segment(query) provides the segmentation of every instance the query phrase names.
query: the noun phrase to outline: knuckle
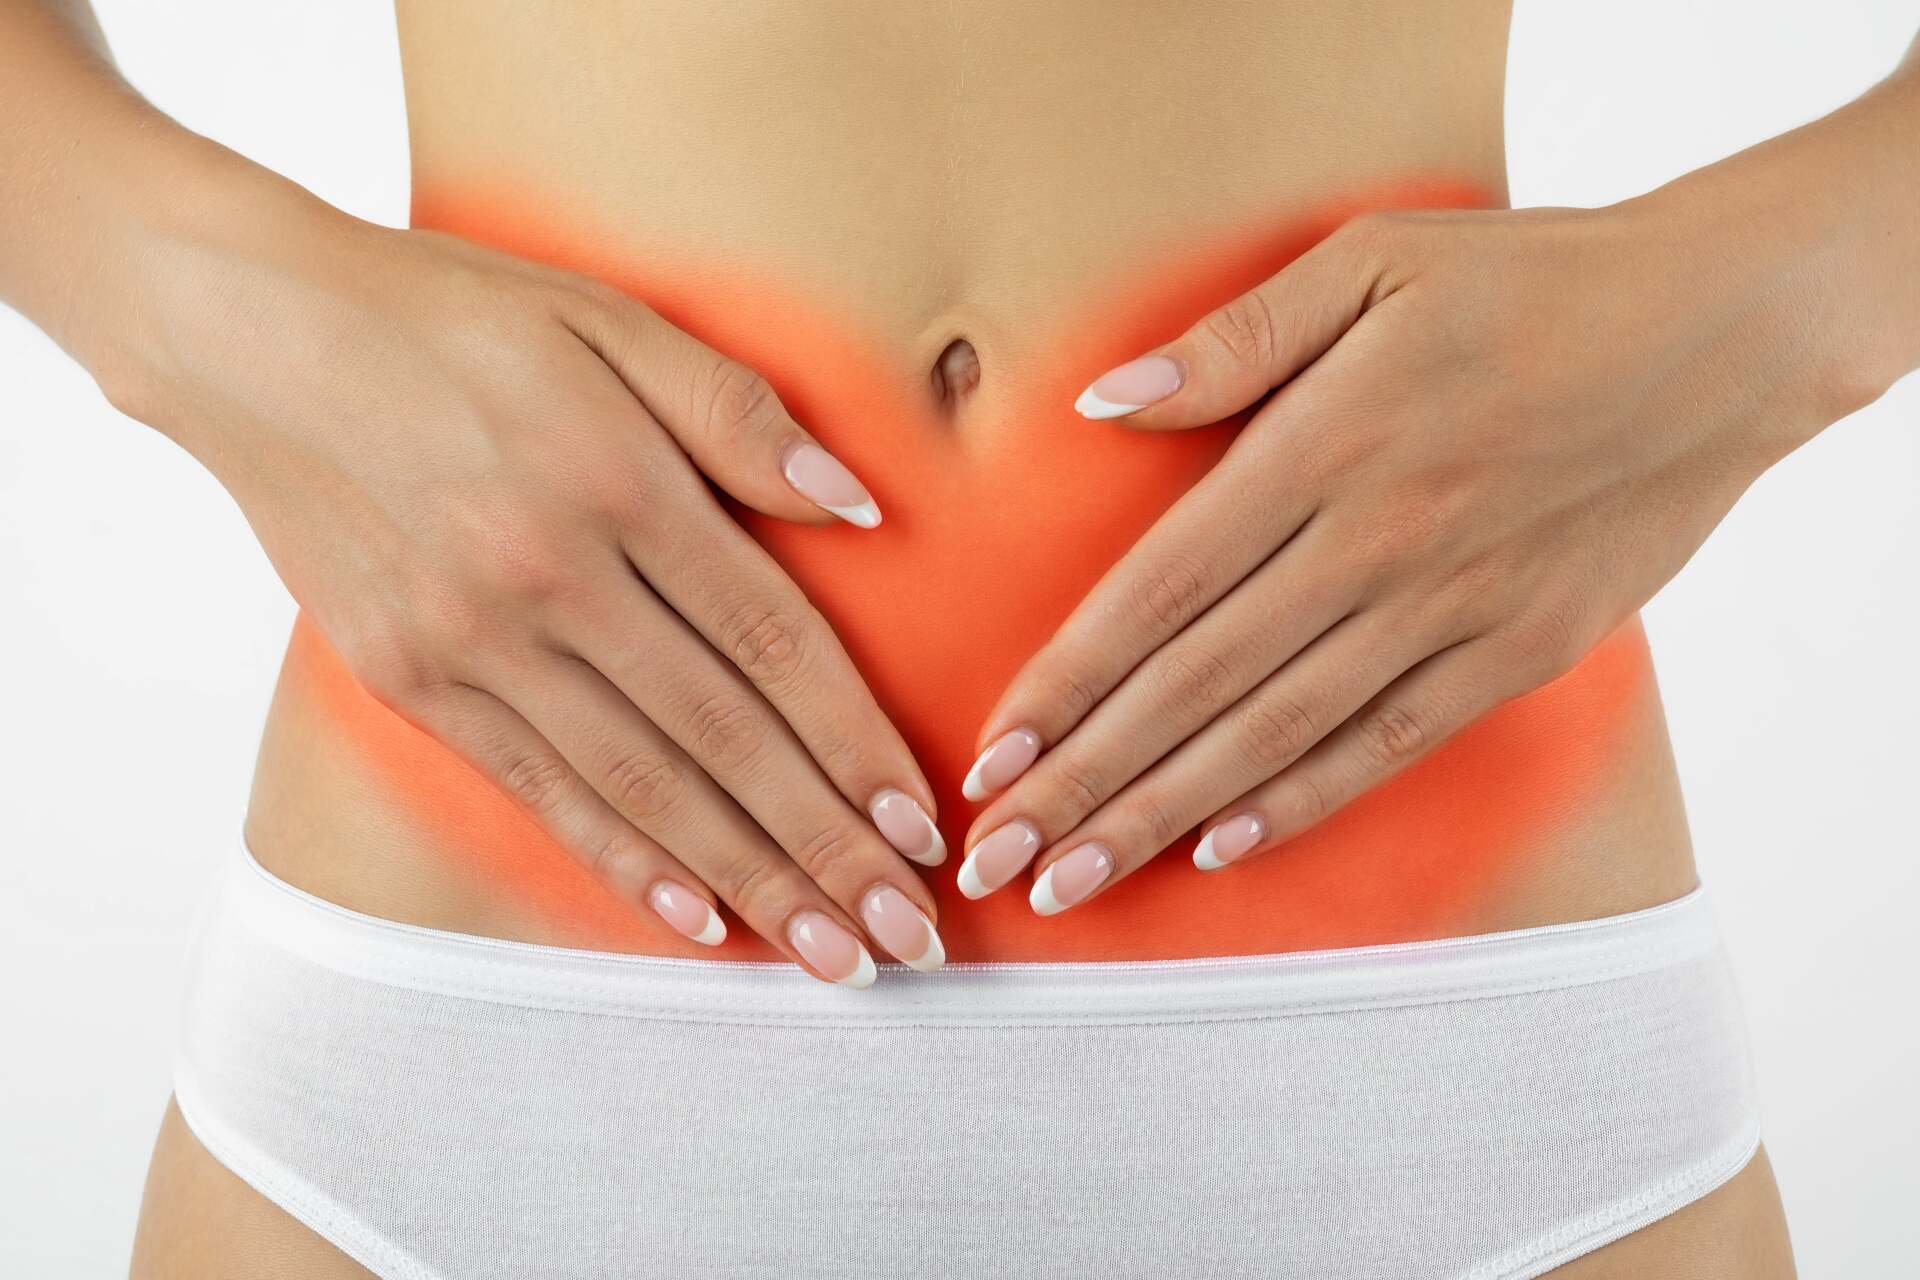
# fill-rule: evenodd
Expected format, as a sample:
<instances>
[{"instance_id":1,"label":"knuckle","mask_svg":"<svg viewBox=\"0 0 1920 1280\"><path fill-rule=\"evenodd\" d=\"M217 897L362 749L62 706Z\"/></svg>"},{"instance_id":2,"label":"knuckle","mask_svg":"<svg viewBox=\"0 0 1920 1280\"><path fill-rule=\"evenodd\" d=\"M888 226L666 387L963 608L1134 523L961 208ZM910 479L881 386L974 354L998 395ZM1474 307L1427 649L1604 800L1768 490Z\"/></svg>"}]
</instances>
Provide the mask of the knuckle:
<instances>
[{"instance_id":1,"label":"knuckle","mask_svg":"<svg viewBox=\"0 0 1920 1280\"><path fill-rule=\"evenodd\" d=\"M1211 313L1204 322L1205 331L1235 362L1259 368L1269 367L1276 361L1279 344L1277 324L1270 304L1262 293L1256 290L1245 294Z\"/></svg>"},{"instance_id":2,"label":"knuckle","mask_svg":"<svg viewBox=\"0 0 1920 1280\"><path fill-rule=\"evenodd\" d=\"M1049 807L1054 813L1082 816L1099 807L1111 793L1104 777L1097 767L1082 759L1067 756L1052 762L1048 771Z\"/></svg>"},{"instance_id":3,"label":"knuckle","mask_svg":"<svg viewBox=\"0 0 1920 1280\"><path fill-rule=\"evenodd\" d=\"M1076 722L1085 716L1100 701L1101 693L1098 683L1075 667L1062 664L1044 674L1037 683L1047 691L1047 701L1065 715L1068 722Z\"/></svg>"},{"instance_id":4,"label":"knuckle","mask_svg":"<svg viewBox=\"0 0 1920 1280\"><path fill-rule=\"evenodd\" d=\"M850 825L837 823L823 829L801 842L793 851L794 861L818 883L825 884L831 880L846 878L853 873L862 855L865 843L858 831Z\"/></svg>"},{"instance_id":5,"label":"knuckle","mask_svg":"<svg viewBox=\"0 0 1920 1280\"><path fill-rule=\"evenodd\" d=\"M785 893L785 878L781 873L781 862L761 850L754 849L746 852L723 870L722 878L727 887L726 896L737 913L744 919L766 921L777 919L783 913L781 900Z\"/></svg>"},{"instance_id":6,"label":"knuckle","mask_svg":"<svg viewBox=\"0 0 1920 1280\"><path fill-rule=\"evenodd\" d=\"M1184 557L1168 556L1146 567L1132 586L1132 602L1136 616L1144 626L1157 633L1174 630L1185 625L1198 610L1205 597L1209 577L1201 566Z\"/></svg>"},{"instance_id":7,"label":"knuckle","mask_svg":"<svg viewBox=\"0 0 1920 1280\"><path fill-rule=\"evenodd\" d=\"M1299 757L1317 739L1318 734L1310 716L1296 700L1276 694L1270 694L1251 700L1239 715L1238 734L1247 762L1260 771L1275 772Z\"/></svg>"},{"instance_id":8,"label":"knuckle","mask_svg":"<svg viewBox=\"0 0 1920 1280\"><path fill-rule=\"evenodd\" d=\"M455 591L444 594L425 606L421 623L426 648L442 654L463 656L470 659L499 653L512 620L497 609L485 606L471 593Z\"/></svg>"},{"instance_id":9,"label":"knuckle","mask_svg":"<svg viewBox=\"0 0 1920 1280\"><path fill-rule=\"evenodd\" d=\"M1275 807L1290 815L1289 829L1303 829L1321 822L1332 813L1333 798L1323 782L1307 773L1293 775Z\"/></svg>"},{"instance_id":10,"label":"knuckle","mask_svg":"<svg viewBox=\"0 0 1920 1280\"><path fill-rule=\"evenodd\" d=\"M722 358L716 360L708 369L702 396L708 433L714 435L729 435L760 432L775 423L783 415L778 400L769 384L758 374L735 361Z\"/></svg>"},{"instance_id":11,"label":"knuckle","mask_svg":"<svg viewBox=\"0 0 1920 1280\"><path fill-rule=\"evenodd\" d=\"M811 648L812 624L798 613L777 607L749 605L737 609L722 628L724 648L738 669L757 685L767 689L779 688L790 681L804 668Z\"/></svg>"},{"instance_id":12,"label":"knuckle","mask_svg":"<svg viewBox=\"0 0 1920 1280\"><path fill-rule=\"evenodd\" d=\"M874 772L868 740L857 733L816 735L805 744L808 753L830 779L839 780L866 778ZM851 788L856 795L864 794L873 788L869 786Z\"/></svg>"},{"instance_id":13,"label":"knuckle","mask_svg":"<svg viewBox=\"0 0 1920 1280\"><path fill-rule=\"evenodd\" d=\"M600 309L623 331L630 332L637 331L652 314L647 307L602 278L583 274L563 273L559 282L591 305Z\"/></svg>"},{"instance_id":14,"label":"knuckle","mask_svg":"<svg viewBox=\"0 0 1920 1280\"><path fill-rule=\"evenodd\" d=\"M1422 719L1403 706L1395 703L1382 703L1364 715L1359 723L1359 736L1376 765L1390 769L1406 763L1420 754L1427 745L1430 735Z\"/></svg>"},{"instance_id":15,"label":"knuckle","mask_svg":"<svg viewBox=\"0 0 1920 1280\"><path fill-rule=\"evenodd\" d=\"M596 834L581 852L583 864L587 870L604 883L617 885L633 871L638 860L639 851L630 835L614 830Z\"/></svg>"},{"instance_id":16,"label":"knuckle","mask_svg":"<svg viewBox=\"0 0 1920 1280\"><path fill-rule=\"evenodd\" d=\"M1164 798L1150 791L1143 791L1137 795L1128 798L1126 805L1132 824L1146 836L1152 848L1156 850L1166 847L1180 837L1188 825L1180 820Z\"/></svg>"},{"instance_id":17,"label":"knuckle","mask_svg":"<svg viewBox=\"0 0 1920 1280\"><path fill-rule=\"evenodd\" d=\"M501 783L508 793L527 810L537 815L551 815L560 805L571 771L562 760L544 752L534 751L520 754L507 762L501 773Z\"/></svg>"},{"instance_id":18,"label":"knuckle","mask_svg":"<svg viewBox=\"0 0 1920 1280\"><path fill-rule=\"evenodd\" d=\"M1183 712L1197 714L1211 712L1228 702L1235 694L1232 667L1223 657L1198 645L1182 645L1165 650L1154 668L1165 702Z\"/></svg>"},{"instance_id":19,"label":"knuckle","mask_svg":"<svg viewBox=\"0 0 1920 1280\"><path fill-rule=\"evenodd\" d=\"M1342 248L1365 256L1375 255L1383 251L1399 232L1404 224L1402 219L1393 211L1375 210L1361 213L1345 221L1334 234Z\"/></svg>"},{"instance_id":20,"label":"knuckle","mask_svg":"<svg viewBox=\"0 0 1920 1280\"><path fill-rule=\"evenodd\" d=\"M724 692L703 698L693 709L689 718L690 744L696 757L712 771L732 773L747 765L763 747L766 737L756 706L730 692Z\"/></svg>"},{"instance_id":21,"label":"knuckle","mask_svg":"<svg viewBox=\"0 0 1920 1280\"><path fill-rule=\"evenodd\" d=\"M607 782L609 797L620 811L642 827L658 822L674 811L685 792L685 779L679 766L666 756L650 752L637 752L620 758L609 772Z\"/></svg>"},{"instance_id":22,"label":"knuckle","mask_svg":"<svg viewBox=\"0 0 1920 1280\"><path fill-rule=\"evenodd\" d=\"M1379 520L1365 544L1361 559L1374 571L1382 572L1400 567L1408 560L1429 549L1443 526L1443 517L1425 502L1414 500L1402 505L1399 510Z\"/></svg>"},{"instance_id":23,"label":"knuckle","mask_svg":"<svg viewBox=\"0 0 1920 1280\"><path fill-rule=\"evenodd\" d=\"M1570 670L1583 655L1581 611L1574 602L1555 600L1541 603L1517 615L1509 625L1509 646L1514 656L1517 674L1534 683L1545 683Z\"/></svg>"},{"instance_id":24,"label":"knuckle","mask_svg":"<svg viewBox=\"0 0 1920 1280\"><path fill-rule=\"evenodd\" d=\"M572 584L574 571L556 546L549 530L553 522L536 519L531 513L507 514L495 512L468 511L460 514L455 545L469 548L474 574L482 591L491 599L502 599L528 606L542 604L564 593Z\"/></svg>"},{"instance_id":25,"label":"knuckle","mask_svg":"<svg viewBox=\"0 0 1920 1280\"><path fill-rule=\"evenodd\" d=\"M409 706L433 683L432 666L409 631L393 620L369 619L356 624L336 642L338 650L359 684L381 704L394 711Z\"/></svg>"}]
</instances>

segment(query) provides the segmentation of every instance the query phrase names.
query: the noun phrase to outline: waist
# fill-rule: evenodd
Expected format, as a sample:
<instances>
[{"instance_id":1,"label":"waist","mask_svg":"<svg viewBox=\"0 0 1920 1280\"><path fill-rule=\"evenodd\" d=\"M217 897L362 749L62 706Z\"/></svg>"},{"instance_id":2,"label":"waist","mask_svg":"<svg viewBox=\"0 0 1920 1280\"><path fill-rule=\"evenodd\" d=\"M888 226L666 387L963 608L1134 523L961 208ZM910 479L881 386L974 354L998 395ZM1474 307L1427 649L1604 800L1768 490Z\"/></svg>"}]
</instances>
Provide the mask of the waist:
<instances>
[{"instance_id":1,"label":"waist","mask_svg":"<svg viewBox=\"0 0 1920 1280\"><path fill-rule=\"evenodd\" d=\"M1515 930L1456 935L1415 942L1268 954L1127 962L960 962L928 977L890 962L878 987L864 992L818 982L787 962L687 960L511 942L400 923L347 909L289 884L269 872L244 845L223 870L218 911L262 942L310 964L365 981L467 999L532 1008L681 1021L806 1025L1113 1025L1287 1017L1343 1010L1399 1008L1556 990L1655 972L1709 955L1720 943L1703 888L1634 911Z\"/></svg>"},{"instance_id":2,"label":"waist","mask_svg":"<svg viewBox=\"0 0 1920 1280\"><path fill-rule=\"evenodd\" d=\"M726 267L633 254L611 263L586 247L601 242L554 217L505 218L485 203L421 206L422 219L533 256L597 271L703 340L764 373L793 413L870 484L888 519L879 531L796 526L736 512L828 619L934 785L948 847L958 850L972 809L958 792L982 721L1009 680L1102 574L1226 450L1239 421L1177 434L1126 432L1077 420L1073 394L1100 369L1168 337L1304 250L1354 208L1372 204L1471 204L1486 197L1470 184L1423 182L1265 220L1151 270L1139 269L1035 333L1023 364L1004 346L982 352L981 385L960 411L930 399L899 331L874 331L794 287ZM1281 850L1220 878L1195 873L1183 841L1115 892L1057 919L1036 918L1018 893L966 901L945 868L929 874L951 960L1163 959L1365 945L1537 924L1639 908L1687 890L1693 877L1646 644L1636 618L1555 683L1498 709L1417 766ZM316 630L298 628L269 734L252 822L261 859L289 879L371 912L468 931L663 954L695 954L691 945L625 915L521 812L454 756L365 695ZM724 955L747 960L772 954L744 929L732 929Z\"/></svg>"}]
</instances>

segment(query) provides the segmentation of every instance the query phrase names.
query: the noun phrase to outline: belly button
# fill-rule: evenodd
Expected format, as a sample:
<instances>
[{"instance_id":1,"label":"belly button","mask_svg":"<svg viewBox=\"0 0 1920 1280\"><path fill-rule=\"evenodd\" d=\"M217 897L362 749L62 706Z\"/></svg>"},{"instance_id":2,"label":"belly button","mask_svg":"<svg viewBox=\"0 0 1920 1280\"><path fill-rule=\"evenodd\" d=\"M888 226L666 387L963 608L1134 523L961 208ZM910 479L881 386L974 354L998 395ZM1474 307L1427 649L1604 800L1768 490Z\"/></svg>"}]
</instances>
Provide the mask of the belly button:
<instances>
[{"instance_id":1,"label":"belly button","mask_svg":"<svg viewBox=\"0 0 1920 1280\"><path fill-rule=\"evenodd\" d=\"M954 406L977 388L980 378L980 363L974 348L966 339L960 338L950 342L937 357L930 372L930 378L936 399L947 406Z\"/></svg>"}]
</instances>

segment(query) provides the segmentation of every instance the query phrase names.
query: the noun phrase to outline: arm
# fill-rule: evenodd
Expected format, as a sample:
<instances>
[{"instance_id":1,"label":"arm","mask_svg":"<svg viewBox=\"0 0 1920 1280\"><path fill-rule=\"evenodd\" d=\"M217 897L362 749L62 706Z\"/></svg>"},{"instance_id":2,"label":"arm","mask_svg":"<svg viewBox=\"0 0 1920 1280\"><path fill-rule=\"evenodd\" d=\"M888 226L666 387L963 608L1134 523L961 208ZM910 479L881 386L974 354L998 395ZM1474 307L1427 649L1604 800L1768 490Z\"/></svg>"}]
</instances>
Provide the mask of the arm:
<instances>
[{"instance_id":1,"label":"arm","mask_svg":"<svg viewBox=\"0 0 1920 1280\"><path fill-rule=\"evenodd\" d=\"M790 417L763 381L605 285L438 234L368 225L159 114L117 77L88 7L15 2L0 6L0 297L37 322L89 369L117 407L165 432L210 468L240 505L290 591L372 692L495 779L617 894L701 943L722 940L719 899L781 951L829 981L871 982L870 937L910 962L937 963L930 895L906 858L939 861L930 788L820 615L716 501L706 480L768 515L817 523L879 523L866 490Z\"/></svg>"},{"instance_id":2,"label":"arm","mask_svg":"<svg viewBox=\"0 0 1920 1280\"><path fill-rule=\"evenodd\" d=\"M109 326L99 320L110 308L102 294L129 280L142 229L159 222L170 187L153 183L154 176L206 166L219 149L166 120L118 77L97 18L85 0L45 0L0 7L0 247L0 299L28 315L100 379L125 361L109 351Z\"/></svg>"},{"instance_id":3,"label":"arm","mask_svg":"<svg viewBox=\"0 0 1920 1280\"><path fill-rule=\"evenodd\" d=\"M1044 750L974 823L968 849L1016 817L1040 830L1033 905L1049 913L1105 890L1190 828L1204 833L1194 861L1205 871L1276 847L1416 760L1494 706L1562 674L1673 576L1758 475L1837 419L1875 399L1920 361L1920 55L1913 51L1887 80L1832 115L1608 209L1388 213L1357 218L1256 289L1201 320L1182 337L1093 382L1081 412L1136 430L1188 429L1258 406L1223 461L1144 537L1015 679L979 737L983 747L1022 730Z\"/></svg>"}]
</instances>

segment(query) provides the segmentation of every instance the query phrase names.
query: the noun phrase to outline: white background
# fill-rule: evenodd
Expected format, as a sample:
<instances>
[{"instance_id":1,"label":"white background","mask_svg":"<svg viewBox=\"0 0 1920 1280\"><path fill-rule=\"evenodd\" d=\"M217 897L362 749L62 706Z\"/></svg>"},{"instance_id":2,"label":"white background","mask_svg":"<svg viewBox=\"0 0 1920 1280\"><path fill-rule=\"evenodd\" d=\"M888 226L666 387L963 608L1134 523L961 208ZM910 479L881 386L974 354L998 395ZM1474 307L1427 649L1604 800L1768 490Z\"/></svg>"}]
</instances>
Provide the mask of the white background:
<instances>
[{"instance_id":1,"label":"white background","mask_svg":"<svg viewBox=\"0 0 1920 1280\"><path fill-rule=\"evenodd\" d=\"M151 1135L165 1098L188 915L240 826L255 742L292 608L233 505L188 457L107 408L83 373L19 317L0 309L0 848L0 1275L59 1278L122 1275ZM1703 869L1728 932L1750 1009L1772 1149L1805 1275L1909 1275L1920 1250L1920 1124L1914 1112L1920 1048L1913 1023L1920 840L1914 829L1920 718L1920 383L1912 378L1762 479L1694 562L1647 610ZM1523 0L1514 26L1508 115L1514 202L1591 205L1630 195L1838 106L1890 68L1920 24L1920 3L1619 0L1599 5ZM102 0L104 21L130 77L169 111L364 217L404 222L408 171L392 13L372 0L324 3Z\"/></svg>"}]
</instances>

